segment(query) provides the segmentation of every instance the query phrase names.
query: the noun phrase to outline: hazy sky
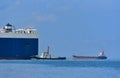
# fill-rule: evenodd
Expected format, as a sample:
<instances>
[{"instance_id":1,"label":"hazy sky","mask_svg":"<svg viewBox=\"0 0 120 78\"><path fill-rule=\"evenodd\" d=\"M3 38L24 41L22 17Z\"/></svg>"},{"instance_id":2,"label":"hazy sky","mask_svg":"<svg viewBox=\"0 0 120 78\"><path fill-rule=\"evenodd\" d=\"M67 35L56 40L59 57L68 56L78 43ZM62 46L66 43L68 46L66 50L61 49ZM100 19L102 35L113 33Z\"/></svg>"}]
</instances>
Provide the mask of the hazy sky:
<instances>
[{"instance_id":1,"label":"hazy sky","mask_svg":"<svg viewBox=\"0 0 120 78\"><path fill-rule=\"evenodd\" d=\"M12 24L17 28L28 27L33 27L38 29L40 41L39 39L39 52L41 52L45 51L48 45L49 45L51 49L51 53L58 56L65 56L70 57L74 54L79 55L97 55L101 51L105 51L105 52L109 59L116 59L120 60L120 0L0 0L0 27L1 27L7 24L8 22Z\"/></svg>"}]
</instances>

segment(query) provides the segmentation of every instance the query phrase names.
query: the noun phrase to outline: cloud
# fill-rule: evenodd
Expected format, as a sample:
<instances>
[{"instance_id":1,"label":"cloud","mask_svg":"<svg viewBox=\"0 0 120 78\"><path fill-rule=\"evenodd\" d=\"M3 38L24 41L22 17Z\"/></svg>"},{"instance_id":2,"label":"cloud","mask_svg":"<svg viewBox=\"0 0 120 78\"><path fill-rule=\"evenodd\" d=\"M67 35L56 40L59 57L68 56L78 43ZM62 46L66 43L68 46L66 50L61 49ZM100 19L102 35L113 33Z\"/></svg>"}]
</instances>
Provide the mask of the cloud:
<instances>
[{"instance_id":1,"label":"cloud","mask_svg":"<svg viewBox=\"0 0 120 78\"><path fill-rule=\"evenodd\" d=\"M56 19L57 18L53 15L48 15L44 16L41 15L37 16L37 19L40 21L55 21Z\"/></svg>"},{"instance_id":2,"label":"cloud","mask_svg":"<svg viewBox=\"0 0 120 78\"><path fill-rule=\"evenodd\" d=\"M18 5L22 4L21 3L21 0L16 0L15 4Z\"/></svg>"},{"instance_id":3,"label":"cloud","mask_svg":"<svg viewBox=\"0 0 120 78\"><path fill-rule=\"evenodd\" d=\"M71 7L67 6L59 6L61 7L56 7L56 10L62 12L63 12L67 11L71 9Z\"/></svg>"},{"instance_id":4,"label":"cloud","mask_svg":"<svg viewBox=\"0 0 120 78\"><path fill-rule=\"evenodd\" d=\"M4 13L5 11L5 13L13 11L15 11L20 4L22 2L19 0L11 0L13 1L7 0L9 1L1 1L0 8L0 13Z\"/></svg>"},{"instance_id":5,"label":"cloud","mask_svg":"<svg viewBox=\"0 0 120 78\"><path fill-rule=\"evenodd\" d=\"M51 14L47 14L45 15L37 13L34 13L32 14L34 19L40 22L51 22L56 21L57 18L56 15Z\"/></svg>"}]
</instances>

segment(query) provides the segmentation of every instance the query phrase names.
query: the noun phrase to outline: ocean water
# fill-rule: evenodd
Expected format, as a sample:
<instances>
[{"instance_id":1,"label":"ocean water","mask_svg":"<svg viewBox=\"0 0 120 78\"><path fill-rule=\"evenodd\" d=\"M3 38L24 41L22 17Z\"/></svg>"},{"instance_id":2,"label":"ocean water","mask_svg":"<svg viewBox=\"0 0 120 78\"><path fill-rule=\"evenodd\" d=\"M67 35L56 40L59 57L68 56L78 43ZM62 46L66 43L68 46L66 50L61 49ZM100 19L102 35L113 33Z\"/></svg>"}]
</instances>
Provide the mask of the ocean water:
<instances>
[{"instance_id":1,"label":"ocean water","mask_svg":"<svg viewBox=\"0 0 120 78\"><path fill-rule=\"evenodd\" d=\"M113 61L109 60L99 61L83 61L67 60L0 60L0 78L120 78L120 61Z\"/></svg>"}]
</instances>

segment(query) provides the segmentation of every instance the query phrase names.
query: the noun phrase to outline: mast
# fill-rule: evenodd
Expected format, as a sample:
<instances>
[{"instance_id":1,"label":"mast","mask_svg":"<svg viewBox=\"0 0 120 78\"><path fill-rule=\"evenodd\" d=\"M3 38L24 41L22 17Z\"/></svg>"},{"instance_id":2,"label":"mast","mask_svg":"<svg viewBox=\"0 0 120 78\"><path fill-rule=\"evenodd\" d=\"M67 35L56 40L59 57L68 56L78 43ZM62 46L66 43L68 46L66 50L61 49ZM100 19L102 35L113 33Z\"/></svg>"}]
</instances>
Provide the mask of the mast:
<instances>
[{"instance_id":1,"label":"mast","mask_svg":"<svg viewBox=\"0 0 120 78\"><path fill-rule=\"evenodd\" d=\"M49 54L50 47L48 46L47 50L47 54Z\"/></svg>"}]
</instances>

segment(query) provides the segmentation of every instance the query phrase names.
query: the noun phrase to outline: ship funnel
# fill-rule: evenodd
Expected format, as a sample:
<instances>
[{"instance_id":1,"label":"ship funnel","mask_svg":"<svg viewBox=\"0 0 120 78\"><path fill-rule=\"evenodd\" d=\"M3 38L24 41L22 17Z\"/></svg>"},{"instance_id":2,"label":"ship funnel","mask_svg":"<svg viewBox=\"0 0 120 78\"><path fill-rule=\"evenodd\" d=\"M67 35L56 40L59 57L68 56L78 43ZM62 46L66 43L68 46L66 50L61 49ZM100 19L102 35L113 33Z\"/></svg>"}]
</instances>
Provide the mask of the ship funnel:
<instances>
[{"instance_id":1,"label":"ship funnel","mask_svg":"<svg viewBox=\"0 0 120 78\"><path fill-rule=\"evenodd\" d=\"M101 56L105 56L105 54L104 51L100 52L99 56L100 55Z\"/></svg>"}]
</instances>

